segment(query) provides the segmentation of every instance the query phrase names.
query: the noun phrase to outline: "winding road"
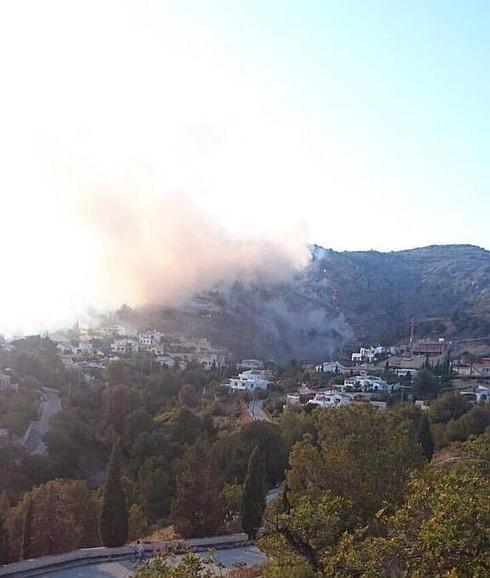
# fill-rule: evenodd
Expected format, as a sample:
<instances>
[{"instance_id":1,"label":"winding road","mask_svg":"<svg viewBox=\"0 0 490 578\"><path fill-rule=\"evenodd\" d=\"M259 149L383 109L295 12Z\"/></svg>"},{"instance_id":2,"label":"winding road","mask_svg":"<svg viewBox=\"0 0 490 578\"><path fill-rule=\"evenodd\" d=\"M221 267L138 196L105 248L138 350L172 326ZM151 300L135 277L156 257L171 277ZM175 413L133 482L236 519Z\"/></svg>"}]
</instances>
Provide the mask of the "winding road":
<instances>
[{"instance_id":1,"label":"winding road","mask_svg":"<svg viewBox=\"0 0 490 578\"><path fill-rule=\"evenodd\" d=\"M32 455L45 455L47 452L47 447L43 439L48 429L50 419L58 413L62 409L61 400L58 391L50 388L44 387L41 393L40 412L40 419L35 421L30 422L23 439L22 442Z\"/></svg>"},{"instance_id":2,"label":"winding road","mask_svg":"<svg viewBox=\"0 0 490 578\"><path fill-rule=\"evenodd\" d=\"M247 407L252 421L271 421L269 416L266 413L263 408L263 400L259 399L254 399L253 401L249 402Z\"/></svg>"}]
</instances>

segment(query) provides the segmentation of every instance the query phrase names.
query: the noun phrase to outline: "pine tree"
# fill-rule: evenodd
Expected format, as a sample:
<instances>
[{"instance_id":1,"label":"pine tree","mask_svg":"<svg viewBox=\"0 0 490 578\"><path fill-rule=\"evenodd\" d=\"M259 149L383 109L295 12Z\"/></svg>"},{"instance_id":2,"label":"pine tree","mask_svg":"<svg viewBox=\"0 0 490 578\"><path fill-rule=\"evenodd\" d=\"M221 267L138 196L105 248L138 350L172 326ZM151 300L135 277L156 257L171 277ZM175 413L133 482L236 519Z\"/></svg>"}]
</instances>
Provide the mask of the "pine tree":
<instances>
[{"instance_id":1,"label":"pine tree","mask_svg":"<svg viewBox=\"0 0 490 578\"><path fill-rule=\"evenodd\" d=\"M33 534L33 503L32 498L29 498L27 502L26 508L24 516L22 533L21 556L23 560L31 558L31 550Z\"/></svg>"},{"instance_id":2,"label":"pine tree","mask_svg":"<svg viewBox=\"0 0 490 578\"><path fill-rule=\"evenodd\" d=\"M207 448L202 444L197 443L187 451L182 460L179 473L176 478L176 488L171 507L171 516L177 530L182 535L189 538L209 536L213 535L223 523L224 517L224 510L221 498L222 482L217 474L217 468Z\"/></svg>"},{"instance_id":3,"label":"pine tree","mask_svg":"<svg viewBox=\"0 0 490 578\"><path fill-rule=\"evenodd\" d=\"M256 445L249 459L246 478L244 484L244 488L241 507L242 521L243 530L247 533L250 539L255 539L262 522L263 513L265 509L265 469L263 456Z\"/></svg>"},{"instance_id":4,"label":"pine tree","mask_svg":"<svg viewBox=\"0 0 490 578\"><path fill-rule=\"evenodd\" d=\"M430 462L432 458L434 450L434 443L431 431L430 426L429 420L426 414L424 413L421 418L419 425L418 432L418 437L424 453L428 462Z\"/></svg>"},{"instance_id":5,"label":"pine tree","mask_svg":"<svg viewBox=\"0 0 490 578\"><path fill-rule=\"evenodd\" d=\"M117 442L113 448L109 462L107 479L104 487L102 505L99 526L101 539L104 546L109 547L117 547L126 544L128 537L128 513L126 501L121 478L121 459L119 446Z\"/></svg>"},{"instance_id":6,"label":"pine tree","mask_svg":"<svg viewBox=\"0 0 490 578\"><path fill-rule=\"evenodd\" d=\"M5 521L3 513L0 510L0 565L4 564L8 562L8 538L9 540L8 532L5 526Z\"/></svg>"}]
</instances>

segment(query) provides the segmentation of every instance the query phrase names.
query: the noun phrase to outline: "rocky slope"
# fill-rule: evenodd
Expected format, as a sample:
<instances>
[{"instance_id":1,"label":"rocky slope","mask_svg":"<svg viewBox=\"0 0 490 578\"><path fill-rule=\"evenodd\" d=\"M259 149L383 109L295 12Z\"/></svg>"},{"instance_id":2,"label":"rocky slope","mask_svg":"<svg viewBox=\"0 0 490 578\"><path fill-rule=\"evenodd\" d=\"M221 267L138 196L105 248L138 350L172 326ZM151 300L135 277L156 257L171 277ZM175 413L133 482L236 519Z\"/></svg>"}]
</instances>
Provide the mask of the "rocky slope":
<instances>
[{"instance_id":1,"label":"rocky slope","mask_svg":"<svg viewBox=\"0 0 490 578\"><path fill-rule=\"evenodd\" d=\"M152 311L150 324L197 335L206 335L215 343L228 347L239 356L258 356L281 360L296 358L313 360L331 356L348 347L362 343L392 342L408 340L411 319L441 318L417 325L417 335L445 335L452 338L490 335L490 252L471 245L448 245L385 253L373 251L353 252L338 252L317 246L311 248L312 258L307 268L286 282L273 286L258 283L245 285L237 283L201 293L180 308Z\"/></svg>"}]
</instances>

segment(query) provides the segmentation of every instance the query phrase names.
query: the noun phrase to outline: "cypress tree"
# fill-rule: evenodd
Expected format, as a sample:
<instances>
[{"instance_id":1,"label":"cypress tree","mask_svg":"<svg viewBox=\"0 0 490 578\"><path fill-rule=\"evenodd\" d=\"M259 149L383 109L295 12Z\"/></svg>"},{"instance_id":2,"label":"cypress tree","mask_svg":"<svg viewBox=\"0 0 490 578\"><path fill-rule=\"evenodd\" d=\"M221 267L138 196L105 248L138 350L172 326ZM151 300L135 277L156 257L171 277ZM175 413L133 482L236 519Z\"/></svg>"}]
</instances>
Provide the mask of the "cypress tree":
<instances>
[{"instance_id":1,"label":"cypress tree","mask_svg":"<svg viewBox=\"0 0 490 578\"><path fill-rule=\"evenodd\" d=\"M22 536L21 553L21 557L23 560L31 558L31 551L33 532L33 502L32 498L28 498L25 512L23 522Z\"/></svg>"},{"instance_id":2,"label":"cypress tree","mask_svg":"<svg viewBox=\"0 0 490 578\"><path fill-rule=\"evenodd\" d=\"M121 478L121 459L119 445L115 442L111 455L108 467L107 479L104 487L101 511L99 525L100 534L103 545L107 547L118 547L126 544L128 539L128 513L126 501Z\"/></svg>"},{"instance_id":3,"label":"cypress tree","mask_svg":"<svg viewBox=\"0 0 490 578\"><path fill-rule=\"evenodd\" d=\"M385 364L385 368L384 371L386 375L388 375L390 371L390 364L388 359Z\"/></svg>"},{"instance_id":4,"label":"cypress tree","mask_svg":"<svg viewBox=\"0 0 490 578\"><path fill-rule=\"evenodd\" d=\"M425 456L428 462L430 462L432 458L434 450L434 443L430 427L429 419L425 413L421 417L418 430L418 435L419 441L421 445Z\"/></svg>"},{"instance_id":5,"label":"cypress tree","mask_svg":"<svg viewBox=\"0 0 490 578\"><path fill-rule=\"evenodd\" d=\"M0 565L4 564L8 562L8 532L5 526L5 521L3 513L0 510Z\"/></svg>"},{"instance_id":6,"label":"cypress tree","mask_svg":"<svg viewBox=\"0 0 490 578\"><path fill-rule=\"evenodd\" d=\"M255 539L262 522L263 513L266 505L265 496L265 471L263 455L260 453L259 449L256 445L249 459L241 505L242 523L243 530L247 533L250 539Z\"/></svg>"}]
</instances>

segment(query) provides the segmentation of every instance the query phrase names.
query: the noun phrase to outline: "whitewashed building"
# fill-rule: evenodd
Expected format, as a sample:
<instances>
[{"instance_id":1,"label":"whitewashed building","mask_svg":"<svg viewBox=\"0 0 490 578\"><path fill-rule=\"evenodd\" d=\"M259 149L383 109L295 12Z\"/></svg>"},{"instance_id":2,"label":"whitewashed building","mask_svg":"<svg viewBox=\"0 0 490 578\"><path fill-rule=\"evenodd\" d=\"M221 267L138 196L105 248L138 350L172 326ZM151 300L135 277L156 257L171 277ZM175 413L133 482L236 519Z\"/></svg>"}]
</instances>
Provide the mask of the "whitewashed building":
<instances>
[{"instance_id":1,"label":"whitewashed building","mask_svg":"<svg viewBox=\"0 0 490 578\"><path fill-rule=\"evenodd\" d=\"M486 387L480 384L476 389L463 391L460 394L468 400L477 403L490 403L490 388Z\"/></svg>"},{"instance_id":2,"label":"whitewashed building","mask_svg":"<svg viewBox=\"0 0 490 578\"><path fill-rule=\"evenodd\" d=\"M164 333L159 331L153 330L154 331L149 331L138 334L138 340L141 345L147 347L151 347L155 345L159 345L162 341L164 337Z\"/></svg>"},{"instance_id":3,"label":"whitewashed building","mask_svg":"<svg viewBox=\"0 0 490 578\"><path fill-rule=\"evenodd\" d=\"M171 369L175 367L177 363L176 360L171 357L167 355L163 355L161 356L157 356L155 359L155 363L159 364L160 365L164 365Z\"/></svg>"},{"instance_id":4,"label":"whitewashed building","mask_svg":"<svg viewBox=\"0 0 490 578\"><path fill-rule=\"evenodd\" d=\"M259 370L264 368L264 364L263 361L255 359L245 359L243 360L237 364L237 368L246 370L253 369Z\"/></svg>"},{"instance_id":5,"label":"whitewashed building","mask_svg":"<svg viewBox=\"0 0 490 578\"><path fill-rule=\"evenodd\" d=\"M248 370L239 374L238 377L230 378L228 385L229 389L236 391L251 391L257 388L266 390L271 382L265 377L263 372L259 370Z\"/></svg>"},{"instance_id":6,"label":"whitewashed building","mask_svg":"<svg viewBox=\"0 0 490 578\"><path fill-rule=\"evenodd\" d=\"M324 373L328 372L340 374L347 374L350 370L339 362L337 360L332 362L325 362L319 365L314 366L317 373Z\"/></svg>"},{"instance_id":7,"label":"whitewashed building","mask_svg":"<svg viewBox=\"0 0 490 578\"><path fill-rule=\"evenodd\" d=\"M346 378L342 387L342 391L349 390L349 389L354 390L358 389L364 392L372 391L375 392L392 392L400 388L400 384L389 384L384 380L378 376L366 375L359 375L352 377Z\"/></svg>"},{"instance_id":8,"label":"whitewashed building","mask_svg":"<svg viewBox=\"0 0 490 578\"><path fill-rule=\"evenodd\" d=\"M131 354L139 352L139 343L138 339L134 338L123 338L121 339L116 339L111 345L111 350L113 353L126 354Z\"/></svg>"},{"instance_id":9,"label":"whitewashed building","mask_svg":"<svg viewBox=\"0 0 490 578\"><path fill-rule=\"evenodd\" d=\"M11 376L6 374L0 373L0 392L17 392L19 388L19 384L12 382Z\"/></svg>"},{"instance_id":10,"label":"whitewashed building","mask_svg":"<svg viewBox=\"0 0 490 578\"><path fill-rule=\"evenodd\" d=\"M317 393L314 398L309 401L310 404L318 405L319 407L324 408L341 406L345 406L350 404L351 400L350 396L340 392L336 391L326 391Z\"/></svg>"},{"instance_id":11,"label":"whitewashed building","mask_svg":"<svg viewBox=\"0 0 490 578\"><path fill-rule=\"evenodd\" d=\"M228 364L228 355L221 351L208 351L201 354L199 359L204 369L210 370L214 368L220 369L224 367Z\"/></svg>"}]
</instances>

